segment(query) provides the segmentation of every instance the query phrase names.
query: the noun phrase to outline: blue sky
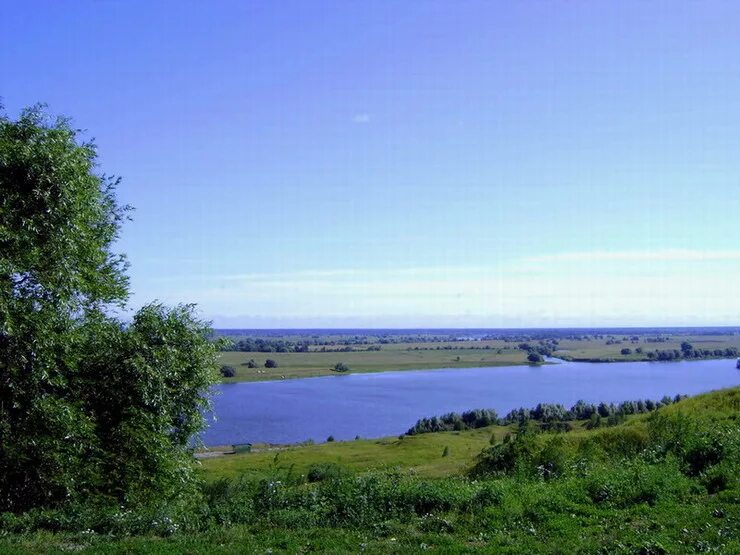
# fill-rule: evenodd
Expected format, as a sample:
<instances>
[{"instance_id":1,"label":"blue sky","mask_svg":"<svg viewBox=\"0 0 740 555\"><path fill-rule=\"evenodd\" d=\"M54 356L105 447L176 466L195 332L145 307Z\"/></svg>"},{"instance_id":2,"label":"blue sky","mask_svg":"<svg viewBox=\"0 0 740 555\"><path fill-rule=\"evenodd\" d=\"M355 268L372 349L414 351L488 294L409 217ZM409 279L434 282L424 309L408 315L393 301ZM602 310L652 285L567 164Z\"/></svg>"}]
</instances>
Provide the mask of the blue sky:
<instances>
[{"instance_id":1,"label":"blue sky","mask_svg":"<svg viewBox=\"0 0 740 555\"><path fill-rule=\"evenodd\" d=\"M738 2L163 2L7 2L0 13L0 95L8 113L41 100L55 113L71 115L99 144L102 171L123 176L119 198L137 208L119 243L131 261L132 307L151 300L198 303L204 316L228 327L714 325L740 323L740 46Z\"/></svg>"}]
</instances>

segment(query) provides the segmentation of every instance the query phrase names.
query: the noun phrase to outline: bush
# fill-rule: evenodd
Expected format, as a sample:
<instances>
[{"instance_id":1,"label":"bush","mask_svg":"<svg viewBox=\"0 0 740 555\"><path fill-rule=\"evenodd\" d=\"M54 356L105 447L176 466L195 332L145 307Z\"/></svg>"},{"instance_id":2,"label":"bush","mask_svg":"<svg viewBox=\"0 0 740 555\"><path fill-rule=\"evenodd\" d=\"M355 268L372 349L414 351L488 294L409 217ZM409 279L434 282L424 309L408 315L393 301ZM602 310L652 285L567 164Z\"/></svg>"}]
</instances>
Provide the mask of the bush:
<instances>
[{"instance_id":1,"label":"bush","mask_svg":"<svg viewBox=\"0 0 740 555\"><path fill-rule=\"evenodd\" d=\"M626 355L624 356L630 355L632 354L632 350L629 348L624 348L620 350L621 354L622 355Z\"/></svg>"},{"instance_id":2,"label":"bush","mask_svg":"<svg viewBox=\"0 0 740 555\"><path fill-rule=\"evenodd\" d=\"M618 508L624 508L643 503L653 507L660 499L682 498L688 496L692 490L692 481L682 475L672 460L664 461L657 464L650 464L640 458L622 462L618 465L601 465L590 472L585 481L585 488L589 496L594 502Z\"/></svg>"},{"instance_id":3,"label":"bush","mask_svg":"<svg viewBox=\"0 0 740 555\"><path fill-rule=\"evenodd\" d=\"M339 362L334 366L333 370L336 372L346 372L350 371L350 367L344 363L343 362Z\"/></svg>"},{"instance_id":4,"label":"bush","mask_svg":"<svg viewBox=\"0 0 740 555\"><path fill-rule=\"evenodd\" d=\"M275 360L271 359L267 359L264 365L266 369L267 368L278 368L278 364Z\"/></svg>"},{"instance_id":5,"label":"bush","mask_svg":"<svg viewBox=\"0 0 740 555\"><path fill-rule=\"evenodd\" d=\"M236 369L232 366L226 365L222 365L220 368L220 372L223 377L226 378L230 378L235 376L236 374Z\"/></svg>"},{"instance_id":6,"label":"bush","mask_svg":"<svg viewBox=\"0 0 740 555\"><path fill-rule=\"evenodd\" d=\"M537 473L544 479L551 479L559 477L566 471L573 453L573 449L567 445L561 436L555 436L547 441L537 456L534 462Z\"/></svg>"},{"instance_id":7,"label":"bush","mask_svg":"<svg viewBox=\"0 0 740 555\"><path fill-rule=\"evenodd\" d=\"M319 464L314 464L310 466L306 477L308 482L312 483L325 481L326 480L336 480L346 475L346 473L342 467L335 463L321 463Z\"/></svg>"},{"instance_id":8,"label":"bush","mask_svg":"<svg viewBox=\"0 0 740 555\"><path fill-rule=\"evenodd\" d=\"M602 429L584 441L581 447L581 451L591 451L591 449L595 449L603 453L608 457L613 459L616 458L634 457L649 447L650 443L650 439L646 430L642 427L628 427L623 426L619 427Z\"/></svg>"},{"instance_id":9,"label":"bush","mask_svg":"<svg viewBox=\"0 0 740 555\"><path fill-rule=\"evenodd\" d=\"M519 434L513 439L508 438L501 443L484 449L480 454L477 462L472 471L473 476L482 476L487 474L512 473L516 468L531 467L531 463L537 455L541 448L538 444L537 434Z\"/></svg>"},{"instance_id":10,"label":"bush","mask_svg":"<svg viewBox=\"0 0 740 555\"><path fill-rule=\"evenodd\" d=\"M544 360L543 356L538 353L534 352L530 352L527 357L527 360L532 363L540 363L544 362Z\"/></svg>"},{"instance_id":11,"label":"bush","mask_svg":"<svg viewBox=\"0 0 740 555\"><path fill-rule=\"evenodd\" d=\"M740 459L740 440L736 428L731 424L715 423L710 419L704 419L697 415L688 415L680 412L668 414L661 412L654 414L647 423L651 441L659 447L663 454L674 454L683 464L683 471L690 476L698 476L714 466L728 460L736 462Z\"/></svg>"}]
</instances>

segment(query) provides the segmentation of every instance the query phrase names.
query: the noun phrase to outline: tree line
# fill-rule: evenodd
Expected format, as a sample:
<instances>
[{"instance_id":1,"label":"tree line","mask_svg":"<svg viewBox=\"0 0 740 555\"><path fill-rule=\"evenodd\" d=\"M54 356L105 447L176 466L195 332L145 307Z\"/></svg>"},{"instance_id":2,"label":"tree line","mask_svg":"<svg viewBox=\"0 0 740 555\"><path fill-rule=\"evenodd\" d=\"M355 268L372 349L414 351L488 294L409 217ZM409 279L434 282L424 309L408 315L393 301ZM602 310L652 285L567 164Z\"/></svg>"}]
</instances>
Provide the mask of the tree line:
<instances>
[{"instance_id":1,"label":"tree line","mask_svg":"<svg viewBox=\"0 0 740 555\"><path fill-rule=\"evenodd\" d=\"M665 361L681 359L721 358L733 358L738 357L739 352L736 347L730 347L723 349L704 349L694 348L690 343L683 341L680 349L658 350L646 353L646 356L652 360Z\"/></svg>"},{"instance_id":2,"label":"tree line","mask_svg":"<svg viewBox=\"0 0 740 555\"><path fill-rule=\"evenodd\" d=\"M221 351L254 352L259 352L270 353L275 352L280 353L305 352L309 352L309 341L303 341L296 342L279 339L275 339L253 338L249 337L235 340L231 340L227 339L221 347Z\"/></svg>"},{"instance_id":3,"label":"tree line","mask_svg":"<svg viewBox=\"0 0 740 555\"><path fill-rule=\"evenodd\" d=\"M461 431L495 425L505 426L514 424L522 426L531 421L537 421L545 431L566 431L570 429L569 425L556 425L579 420L589 420L588 428L598 427L603 424L601 419L606 419L606 424L613 425L619 423L628 415L648 413L686 398L685 394L673 397L665 396L658 401L650 400L625 401L617 404L602 402L598 404L588 403L582 400L578 401L568 410L562 404L540 403L534 408L520 407L509 412L506 416L499 418L496 409L475 409L461 413L451 412L443 415L419 419L405 434L409 435L446 431Z\"/></svg>"}]
</instances>

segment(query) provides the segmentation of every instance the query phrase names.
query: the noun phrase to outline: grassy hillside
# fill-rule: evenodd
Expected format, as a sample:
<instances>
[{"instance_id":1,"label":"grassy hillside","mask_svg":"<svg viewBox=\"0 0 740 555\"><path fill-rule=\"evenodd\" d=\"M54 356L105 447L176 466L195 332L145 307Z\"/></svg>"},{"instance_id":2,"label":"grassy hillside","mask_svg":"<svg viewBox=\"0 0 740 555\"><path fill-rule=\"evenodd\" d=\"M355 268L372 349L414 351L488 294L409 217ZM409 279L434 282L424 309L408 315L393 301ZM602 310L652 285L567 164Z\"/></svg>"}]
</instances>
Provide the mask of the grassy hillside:
<instances>
[{"instance_id":1,"label":"grassy hillside","mask_svg":"<svg viewBox=\"0 0 740 555\"><path fill-rule=\"evenodd\" d=\"M340 465L354 472L373 470L393 470L398 469L411 470L420 476L437 477L464 474L484 447L489 446L492 435L499 442L511 429L507 427L492 426L485 428L456 432L447 432L371 440L360 440L283 448L253 453L219 457L201 460L203 474L209 481L240 476L261 477L284 471L305 475L313 465L330 463ZM443 456L446 447L447 455Z\"/></svg>"},{"instance_id":2,"label":"grassy hillside","mask_svg":"<svg viewBox=\"0 0 740 555\"><path fill-rule=\"evenodd\" d=\"M177 523L161 523L155 516L142 522L91 514L60 513L57 518L4 518L0 546L1 552L198 553L350 553L609 553L652 554L702 552L740 554L740 387L697 396L645 415L633 416L620 425L589 430L581 426L567 433L538 433L532 428L484 428L470 431L434 433L398 439L336 443L225 457L204 461L203 503ZM63 532L72 524L89 528L85 533Z\"/></svg>"}]
</instances>

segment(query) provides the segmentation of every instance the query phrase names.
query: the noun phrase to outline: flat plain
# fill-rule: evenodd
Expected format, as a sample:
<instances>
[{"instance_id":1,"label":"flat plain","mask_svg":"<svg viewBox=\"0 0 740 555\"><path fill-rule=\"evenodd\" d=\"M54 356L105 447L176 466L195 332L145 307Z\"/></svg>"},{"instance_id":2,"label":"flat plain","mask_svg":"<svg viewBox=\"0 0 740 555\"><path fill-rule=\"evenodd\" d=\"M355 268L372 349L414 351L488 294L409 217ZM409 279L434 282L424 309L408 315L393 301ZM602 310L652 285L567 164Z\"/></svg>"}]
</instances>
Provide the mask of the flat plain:
<instances>
[{"instance_id":1,"label":"flat plain","mask_svg":"<svg viewBox=\"0 0 740 555\"><path fill-rule=\"evenodd\" d=\"M225 378L224 382L250 382L335 375L334 366L341 362L348 366L351 373L417 370L445 368L492 367L530 364L527 360L527 352L518 347L519 342L497 339L476 341L406 342L400 343L360 345L352 346L352 351L343 351L340 346L327 347L326 353L314 346L307 352L253 352L227 351L220 354L220 364L234 367L236 374L231 378ZM573 339L560 338L554 356L576 361L611 362L649 360L648 352L659 350L680 350L682 342L688 342L696 348L711 350L733 348L740 349L740 335L672 335L657 343L651 341L655 335L640 335L636 341L629 337ZM277 368L266 368L265 363L270 358L277 363ZM252 359L258 367L250 368L246 365ZM369 345L378 345L381 350L368 350ZM621 354L624 348L630 349L630 354ZM530 344L537 345L539 340L528 340ZM639 347L643 353L636 352Z\"/></svg>"}]
</instances>

